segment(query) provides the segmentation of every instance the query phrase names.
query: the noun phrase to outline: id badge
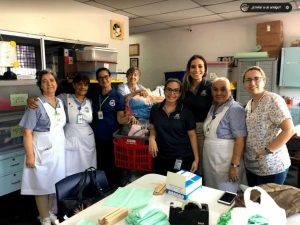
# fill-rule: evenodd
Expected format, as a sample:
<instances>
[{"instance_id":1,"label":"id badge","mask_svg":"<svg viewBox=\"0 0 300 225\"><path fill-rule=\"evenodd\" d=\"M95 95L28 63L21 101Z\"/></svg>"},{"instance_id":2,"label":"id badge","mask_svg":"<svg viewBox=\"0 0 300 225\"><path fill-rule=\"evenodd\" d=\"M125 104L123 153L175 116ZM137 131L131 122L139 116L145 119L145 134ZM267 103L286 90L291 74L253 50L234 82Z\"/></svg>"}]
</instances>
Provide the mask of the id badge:
<instances>
[{"instance_id":1,"label":"id badge","mask_svg":"<svg viewBox=\"0 0 300 225\"><path fill-rule=\"evenodd\" d=\"M103 112L102 111L98 111L98 119L103 119Z\"/></svg>"},{"instance_id":2,"label":"id badge","mask_svg":"<svg viewBox=\"0 0 300 225\"><path fill-rule=\"evenodd\" d=\"M176 159L174 166L174 170L180 170L181 169L182 161L181 159Z\"/></svg>"},{"instance_id":3,"label":"id badge","mask_svg":"<svg viewBox=\"0 0 300 225\"><path fill-rule=\"evenodd\" d=\"M83 122L83 115L82 114L78 114L77 117L77 124L82 124Z\"/></svg>"}]
</instances>

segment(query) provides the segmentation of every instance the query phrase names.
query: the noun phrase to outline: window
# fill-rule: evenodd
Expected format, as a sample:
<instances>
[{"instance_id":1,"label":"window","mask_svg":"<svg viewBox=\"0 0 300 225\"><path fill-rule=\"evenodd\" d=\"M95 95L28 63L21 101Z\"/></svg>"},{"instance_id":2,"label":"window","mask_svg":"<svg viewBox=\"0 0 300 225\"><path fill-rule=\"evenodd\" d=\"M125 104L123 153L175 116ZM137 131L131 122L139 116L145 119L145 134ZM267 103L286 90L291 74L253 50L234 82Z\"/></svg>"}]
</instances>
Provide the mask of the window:
<instances>
[{"instance_id":1,"label":"window","mask_svg":"<svg viewBox=\"0 0 300 225\"><path fill-rule=\"evenodd\" d=\"M11 71L18 75L35 75L37 70L36 67L36 57L35 48L34 46L18 45L17 46L17 56L19 64L19 67L17 68L11 68ZM3 74L3 73L8 70L5 68L0 68L0 73Z\"/></svg>"}]
</instances>

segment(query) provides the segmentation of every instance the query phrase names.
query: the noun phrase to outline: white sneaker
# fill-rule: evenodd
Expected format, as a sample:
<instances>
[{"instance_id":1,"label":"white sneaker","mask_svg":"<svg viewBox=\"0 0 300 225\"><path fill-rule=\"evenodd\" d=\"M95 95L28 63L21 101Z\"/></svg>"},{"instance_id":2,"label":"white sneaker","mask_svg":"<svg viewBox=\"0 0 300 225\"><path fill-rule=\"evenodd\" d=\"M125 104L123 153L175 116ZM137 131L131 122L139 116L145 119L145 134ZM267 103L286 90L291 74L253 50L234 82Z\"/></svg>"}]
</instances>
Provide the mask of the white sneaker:
<instances>
[{"instance_id":1,"label":"white sneaker","mask_svg":"<svg viewBox=\"0 0 300 225\"><path fill-rule=\"evenodd\" d=\"M49 217L47 217L45 218L40 220L41 224L42 225L51 225L51 221Z\"/></svg>"},{"instance_id":2,"label":"white sneaker","mask_svg":"<svg viewBox=\"0 0 300 225\"><path fill-rule=\"evenodd\" d=\"M59 224L59 219L58 221L57 217L53 212L49 211L49 215L51 223L54 225Z\"/></svg>"}]
</instances>

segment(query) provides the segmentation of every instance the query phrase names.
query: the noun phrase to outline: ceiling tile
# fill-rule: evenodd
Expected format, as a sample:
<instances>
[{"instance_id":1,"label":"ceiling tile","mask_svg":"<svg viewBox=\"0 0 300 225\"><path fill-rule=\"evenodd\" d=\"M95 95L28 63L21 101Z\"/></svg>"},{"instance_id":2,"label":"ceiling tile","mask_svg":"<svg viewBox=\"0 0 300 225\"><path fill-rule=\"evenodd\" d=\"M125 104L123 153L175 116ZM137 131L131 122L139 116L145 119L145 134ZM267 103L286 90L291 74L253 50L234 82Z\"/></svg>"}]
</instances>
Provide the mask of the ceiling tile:
<instances>
[{"instance_id":1,"label":"ceiling tile","mask_svg":"<svg viewBox=\"0 0 300 225\"><path fill-rule=\"evenodd\" d=\"M217 14L220 16L226 19L242 18L256 16L266 14L264 13L245 13L241 11L235 11L237 12L232 12Z\"/></svg>"},{"instance_id":2,"label":"ceiling tile","mask_svg":"<svg viewBox=\"0 0 300 225\"><path fill-rule=\"evenodd\" d=\"M148 4L154 3L168 1L166 0L93 0L104 5L109 5L107 6L113 7L116 9L124 9L141 6L144 6Z\"/></svg>"},{"instance_id":3,"label":"ceiling tile","mask_svg":"<svg viewBox=\"0 0 300 225\"><path fill-rule=\"evenodd\" d=\"M129 24L130 28L138 26L146 25L150 24L154 24L155 22L152 21L144 18L134 18L136 19L131 19L129 20Z\"/></svg>"},{"instance_id":4,"label":"ceiling tile","mask_svg":"<svg viewBox=\"0 0 300 225\"><path fill-rule=\"evenodd\" d=\"M92 6L103 9L110 11L113 11L114 9L114 8L104 5L97 3L93 1L87 1L89 2L84 2L87 4L91 6Z\"/></svg>"},{"instance_id":5,"label":"ceiling tile","mask_svg":"<svg viewBox=\"0 0 300 225\"><path fill-rule=\"evenodd\" d=\"M157 15L158 14L172 12L178 11L186 9L191 9L197 7L198 7L198 5L191 1L187 0L183 1L184 0L167 0L169 1L165 1L151 4L144 6L131 8L124 11L126 11L133 14L143 16Z\"/></svg>"},{"instance_id":6,"label":"ceiling tile","mask_svg":"<svg viewBox=\"0 0 300 225\"><path fill-rule=\"evenodd\" d=\"M131 14L122 10L117 10L112 12L119 14L126 16L127 16L131 19L132 18L134 18L138 17L138 16Z\"/></svg>"},{"instance_id":7,"label":"ceiling tile","mask_svg":"<svg viewBox=\"0 0 300 225\"><path fill-rule=\"evenodd\" d=\"M198 7L198 8L191 9L174 12L170 13L166 13L158 15L153 15L146 18L151 19L155 21L162 21L160 22L168 21L184 19L189 18L195 17L195 15L200 16L210 15L213 13L202 7Z\"/></svg>"},{"instance_id":8,"label":"ceiling tile","mask_svg":"<svg viewBox=\"0 0 300 225\"><path fill-rule=\"evenodd\" d=\"M236 2L231 2L222 4L207 6L206 8L216 13L220 13L236 11L240 11L240 7L241 3L238 1L234 1Z\"/></svg>"},{"instance_id":9,"label":"ceiling tile","mask_svg":"<svg viewBox=\"0 0 300 225\"><path fill-rule=\"evenodd\" d=\"M172 28L172 27L169 26L165 24L159 23L155 23L157 24L146 25L144 26L134 27L131 29L130 30L130 34L146 32L150 31L161 30Z\"/></svg>"},{"instance_id":10,"label":"ceiling tile","mask_svg":"<svg viewBox=\"0 0 300 225\"><path fill-rule=\"evenodd\" d=\"M173 21L166 22L164 23L175 27L182 26L188 26L198 24L211 22L224 20L224 19L217 15L208 15L210 16L197 17L188 19Z\"/></svg>"},{"instance_id":11,"label":"ceiling tile","mask_svg":"<svg viewBox=\"0 0 300 225\"><path fill-rule=\"evenodd\" d=\"M200 4L201 6L206 5L212 5L224 3L231 2L234 0L194 0L194 2L196 2ZM239 0L235 0L237 1L241 2Z\"/></svg>"}]
</instances>

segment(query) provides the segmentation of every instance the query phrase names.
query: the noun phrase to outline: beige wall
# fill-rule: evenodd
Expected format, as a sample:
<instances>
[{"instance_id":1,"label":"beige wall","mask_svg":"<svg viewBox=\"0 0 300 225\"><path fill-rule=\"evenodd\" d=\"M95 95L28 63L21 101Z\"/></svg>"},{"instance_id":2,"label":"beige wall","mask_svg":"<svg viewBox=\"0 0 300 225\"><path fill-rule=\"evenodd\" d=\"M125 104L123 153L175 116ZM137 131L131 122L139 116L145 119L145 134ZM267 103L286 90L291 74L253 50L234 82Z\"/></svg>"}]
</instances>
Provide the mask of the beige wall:
<instances>
[{"instance_id":1,"label":"beige wall","mask_svg":"<svg viewBox=\"0 0 300 225\"><path fill-rule=\"evenodd\" d=\"M70 0L0 0L0 7L1 11L0 16L0 30L19 32L37 35L44 35L52 37L107 44L109 48L115 48L119 52L118 57L118 70L126 71L129 65L128 58L129 47L128 17L93 7L77 2ZM116 19L124 22L125 26L125 40L115 40L110 38L110 19Z\"/></svg>"},{"instance_id":2,"label":"beige wall","mask_svg":"<svg viewBox=\"0 0 300 225\"><path fill-rule=\"evenodd\" d=\"M184 70L188 59L194 54L201 54L209 61L216 61L218 56L230 56L237 52L241 52L248 51L254 48L256 44L256 24L262 22L277 20L283 20L284 43L284 47L290 46L290 42L296 39L300 39L300 30L298 24L300 20L300 11L295 13L273 14L251 18L247 18L231 21L214 23L192 26L192 32L189 32L188 29L180 28L134 35L130 36L130 44L136 43L140 43L140 50L139 63L142 74L141 81L145 86L152 88L164 82L164 72L169 71L173 71ZM300 94L299 88L280 88L281 95L290 95L299 98Z\"/></svg>"}]
</instances>

